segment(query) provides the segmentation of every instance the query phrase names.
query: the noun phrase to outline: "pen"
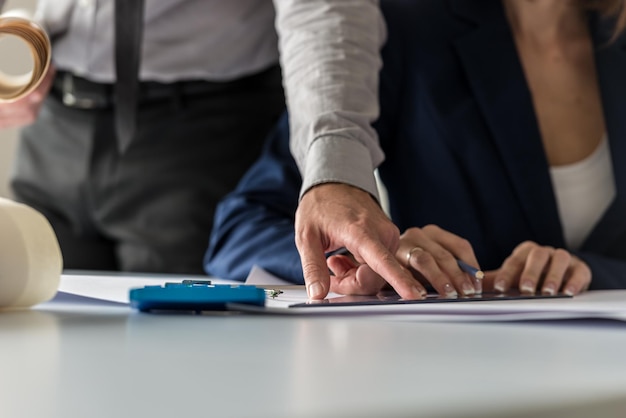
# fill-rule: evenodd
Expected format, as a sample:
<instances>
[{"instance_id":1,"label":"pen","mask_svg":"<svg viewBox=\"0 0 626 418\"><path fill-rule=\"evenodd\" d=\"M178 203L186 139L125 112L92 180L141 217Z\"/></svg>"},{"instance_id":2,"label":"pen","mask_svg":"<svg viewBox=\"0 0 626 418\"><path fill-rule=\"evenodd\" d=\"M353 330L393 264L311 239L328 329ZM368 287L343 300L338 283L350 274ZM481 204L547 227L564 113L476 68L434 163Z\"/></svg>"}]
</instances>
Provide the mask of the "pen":
<instances>
[{"instance_id":1,"label":"pen","mask_svg":"<svg viewBox=\"0 0 626 418\"><path fill-rule=\"evenodd\" d=\"M468 264L463 261L459 259L457 259L457 263L462 270L470 275L475 278L481 280L484 278L484 272L481 270Z\"/></svg>"}]
</instances>

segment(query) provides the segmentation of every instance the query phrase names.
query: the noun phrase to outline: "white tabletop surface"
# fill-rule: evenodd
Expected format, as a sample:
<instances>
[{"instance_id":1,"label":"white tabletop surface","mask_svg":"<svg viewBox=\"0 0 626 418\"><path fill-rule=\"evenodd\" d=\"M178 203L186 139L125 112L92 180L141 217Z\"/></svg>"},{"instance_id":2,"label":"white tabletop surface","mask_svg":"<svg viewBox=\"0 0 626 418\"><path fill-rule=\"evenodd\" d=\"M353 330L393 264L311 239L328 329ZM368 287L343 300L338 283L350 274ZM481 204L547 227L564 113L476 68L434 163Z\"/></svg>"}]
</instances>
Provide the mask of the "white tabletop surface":
<instances>
[{"instance_id":1,"label":"white tabletop surface","mask_svg":"<svg viewBox=\"0 0 626 418\"><path fill-rule=\"evenodd\" d=\"M127 307L74 305L50 302L30 311L0 313L0 418L200 417L584 417L626 417L626 323L615 321L570 321L499 323L432 323L376 317L293 317L238 314L194 315L158 315L138 313Z\"/></svg>"}]
</instances>

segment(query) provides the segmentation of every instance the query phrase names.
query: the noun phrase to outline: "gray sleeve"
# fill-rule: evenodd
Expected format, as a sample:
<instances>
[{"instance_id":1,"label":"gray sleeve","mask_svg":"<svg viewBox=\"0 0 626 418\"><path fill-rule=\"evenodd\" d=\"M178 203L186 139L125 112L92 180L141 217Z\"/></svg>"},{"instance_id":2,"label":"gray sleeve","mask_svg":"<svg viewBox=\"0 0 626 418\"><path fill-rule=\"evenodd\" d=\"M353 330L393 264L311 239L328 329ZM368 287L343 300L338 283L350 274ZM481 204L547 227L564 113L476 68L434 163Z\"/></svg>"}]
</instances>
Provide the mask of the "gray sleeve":
<instances>
[{"instance_id":1,"label":"gray sleeve","mask_svg":"<svg viewBox=\"0 0 626 418\"><path fill-rule=\"evenodd\" d=\"M371 124L378 116L378 73L381 66L380 49L386 37L385 27L377 0L274 0L277 13L276 25L280 38L281 61L290 115L291 135L291 148L303 177L302 193L314 185L326 182L342 182L358 187L378 198L373 170L385 159Z\"/></svg>"}]
</instances>

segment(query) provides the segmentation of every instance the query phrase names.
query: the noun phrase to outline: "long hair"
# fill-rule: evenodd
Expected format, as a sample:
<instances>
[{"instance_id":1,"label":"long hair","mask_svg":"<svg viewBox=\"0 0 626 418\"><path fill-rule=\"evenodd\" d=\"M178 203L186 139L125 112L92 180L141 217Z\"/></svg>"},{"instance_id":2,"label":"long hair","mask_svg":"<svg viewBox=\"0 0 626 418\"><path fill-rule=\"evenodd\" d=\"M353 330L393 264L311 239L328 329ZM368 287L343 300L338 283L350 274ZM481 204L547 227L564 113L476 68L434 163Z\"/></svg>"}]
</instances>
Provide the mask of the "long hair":
<instances>
[{"instance_id":1,"label":"long hair","mask_svg":"<svg viewBox=\"0 0 626 418\"><path fill-rule=\"evenodd\" d=\"M584 5L589 9L597 11L604 17L614 20L615 24L613 31L613 40L623 33L626 28L626 0L583 0Z\"/></svg>"}]
</instances>

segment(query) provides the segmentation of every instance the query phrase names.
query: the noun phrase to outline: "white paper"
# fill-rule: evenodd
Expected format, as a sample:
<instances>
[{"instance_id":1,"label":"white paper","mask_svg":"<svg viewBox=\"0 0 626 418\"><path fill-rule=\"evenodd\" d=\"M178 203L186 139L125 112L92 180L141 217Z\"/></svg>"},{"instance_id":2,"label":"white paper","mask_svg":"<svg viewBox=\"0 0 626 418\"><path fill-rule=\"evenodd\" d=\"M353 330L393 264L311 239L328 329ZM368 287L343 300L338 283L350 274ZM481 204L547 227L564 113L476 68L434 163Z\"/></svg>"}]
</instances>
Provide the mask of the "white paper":
<instances>
[{"instance_id":1,"label":"white paper","mask_svg":"<svg viewBox=\"0 0 626 418\"><path fill-rule=\"evenodd\" d=\"M293 283L288 282L268 272L262 268L254 265L251 270L246 279L245 284L250 285L276 286L280 286L293 285Z\"/></svg>"},{"instance_id":2,"label":"white paper","mask_svg":"<svg viewBox=\"0 0 626 418\"><path fill-rule=\"evenodd\" d=\"M289 308L293 304L307 303L308 298L304 287L300 289L286 290L275 298L268 298L266 304L267 310L275 314L314 315L342 314L347 315L380 315L402 317L408 320L490 321L505 321L598 318L626 321L626 290L590 291L572 298L504 300L500 301L443 302L438 303L343 306L327 305L320 307ZM257 267L251 274L268 282L272 281L271 274ZM334 294L329 294L328 299L341 296Z\"/></svg>"},{"instance_id":3,"label":"white paper","mask_svg":"<svg viewBox=\"0 0 626 418\"><path fill-rule=\"evenodd\" d=\"M59 292L71 294L99 300L111 301L120 303L129 304L129 293L131 289L152 285L161 286L169 282L180 282L185 279L202 280L210 280L215 284L232 284L241 282L229 281L206 276L191 276L156 274L100 273L90 273L73 272L62 274L59 288Z\"/></svg>"},{"instance_id":4,"label":"white paper","mask_svg":"<svg viewBox=\"0 0 626 418\"><path fill-rule=\"evenodd\" d=\"M241 309L272 314L301 315L358 315L377 316L391 320L422 321L487 322L535 320L592 319L598 318L626 321L626 290L594 291L586 292L573 298L553 299L538 299L436 303L345 306L334 306L291 308L291 305L308 302L308 298L304 287L290 286L275 298L267 297L266 308L237 306ZM90 305L106 305L112 302L127 306L129 302L129 291L134 288L139 288L149 285L162 285L168 282L179 282L185 279L209 279L216 284L240 284L237 282L202 276L161 275L112 273L92 273L71 272L62 275L59 291L58 303L68 304L68 301ZM253 284L269 286L284 286L286 282L257 267L251 272ZM328 298L341 297L331 293ZM73 299L67 295L76 295Z\"/></svg>"},{"instance_id":5,"label":"white paper","mask_svg":"<svg viewBox=\"0 0 626 418\"><path fill-rule=\"evenodd\" d=\"M107 300L74 294L65 292L59 291L52 300L48 302L52 304L75 305L109 306L128 307L128 303L111 301ZM42 306L47 304L43 304Z\"/></svg>"}]
</instances>

